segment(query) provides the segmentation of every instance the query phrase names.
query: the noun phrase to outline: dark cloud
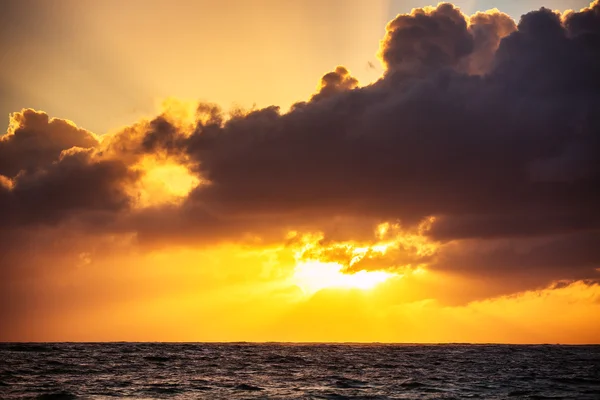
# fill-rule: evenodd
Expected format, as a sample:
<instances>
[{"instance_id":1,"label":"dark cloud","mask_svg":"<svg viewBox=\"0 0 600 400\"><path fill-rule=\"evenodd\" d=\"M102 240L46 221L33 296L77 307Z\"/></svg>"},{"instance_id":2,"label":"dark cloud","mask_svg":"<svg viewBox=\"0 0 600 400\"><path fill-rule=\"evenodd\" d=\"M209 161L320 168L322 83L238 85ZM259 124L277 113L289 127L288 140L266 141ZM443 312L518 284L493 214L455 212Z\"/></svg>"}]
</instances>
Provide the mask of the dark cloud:
<instances>
[{"instance_id":1,"label":"dark cloud","mask_svg":"<svg viewBox=\"0 0 600 400\"><path fill-rule=\"evenodd\" d=\"M126 187L136 181L138 175L118 159L103 159L96 157L95 150L100 144L94 135L77 127L71 122L55 118L49 118L47 114L28 109L12 114L11 125L8 133L0 138L0 219L2 223L0 230L13 229L26 225L55 224L79 212L86 211L107 211L114 212L127 208L130 202Z\"/></svg>"},{"instance_id":2,"label":"dark cloud","mask_svg":"<svg viewBox=\"0 0 600 400\"><path fill-rule=\"evenodd\" d=\"M431 238L440 241L447 241L459 239L472 239L476 238L489 239L508 237L516 238L557 234L581 231L594 231L600 224L599 215L595 213L575 212L567 210L554 213L538 213L479 215L446 216L438 218L436 222L428 233Z\"/></svg>"},{"instance_id":3,"label":"dark cloud","mask_svg":"<svg viewBox=\"0 0 600 400\"><path fill-rule=\"evenodd\" d=\"M326 98L341 92L354 89L358 86L358 80L350 75L350 72L342 66L338 66L334 71L327 74L322 77L319 92L310 99L313 101L318 101L319 99Z\"/></svg>"},{"instance_id":4,"label":"dark cloud","mask_svg":"<svg viewBox=\"0 0 600 400\"><path fill-rule=\"evenodd\" d=\"M0 180L0 205L3 215L15 224L64 219L65 214L107 211L120 216L112 228L137 233L141 241L195 241L238 240L248 236L276 237L289 229L324 229L327 237L344 237L371 230L377 222L399 221L410 229L429 216L438 217L427 235L444 243L437 255L425 257L432 268L495 276L531 275L533 281L594 277L598 260L593 245L600 229L600 115L600 35L597 26L599 4L595 2L588 10L563 17L545 8L525 15L517 26L505 15L495 11L467 17L449 3L399 16L389 23L379 52L387 70L380 80L362 88L343 66L323 76L318 94L284 114L275 106L227 117L213 104L199 107L196 126L188 129L164 115L128 128L98 144L92 136L70 125L35 113L0 143L15 150L0 150L0 173L9 177ZM142 155L159 155L179 160L206 182L195 189L182 204L131 210L126 186L137 179L132 167ZM526 255L494 250L481 255L464 251L472 242L484 247L499 240L543 241ZM385 258L366 258L363 268L387 268L421 261L402 248ZM330 221L361 219L347 234ZM68 151L73 146L89 148ZM348 257L338 252L330 257Z\"/></svg>"},{"instance_id":5,"label":"dark cloud","mask_svg":"<svg viewBox=\"0 0 600 400\"><path fill-rule=\"evenodd\" d=\"M595 0L588 8L579 12L575 12L569 13L565 19L565 25L568 33L572 36L591 34L596 35L600 34L600 1ZM588 38L593 39L593 36Z\"/></svg>"},{"instance_id":6,"label":"dark cloud","mask_svg":"<svg viewBox=\"0 0 600 400\"><path fill-rule=\"evenodd\" d=\"M61 152L73 147L92 148L98 145L96 137L91 133L77 127L68 121L56 118L51 118L45 113L27 109L12 114L8 133L0 138L0 175L13 177L22 170L30 172L48 165L57 160Z\"/></svg>"},{"instance_id":7,"label":"dark cloud","mask_svg":"<svg viewBox=\"0 0 600 400\"><path fill-rule=\"evenodd\" d=\"M450 5L441 5L436 9L400 16L389 25L381 53L389 73L378 83L349 91L323 101L311 101L282 116L276 108L262 109L218 126L199 124L185 149L198 164L199 173L212 183L195 190L189 202L197 202L227 216L282 213L281 224L287 214L372 216L374 220L398 219L411 225L431 215L440 217L438 226L434 225L431 236L449 241L463 238L534 237L600 229L596 205L600 200L599 136L600 122L594 111L600 104L598 76L600 49L594 40L567 33L559 15L545 9L525 15L516 31L505 15L494 13L473 16L470 26L463 15ZM580 263L574 258L570 267L594 276L594 266ZM471 75L462 69L469 59L479 66L471 74L489 69L483 77ZM499 47L493 60L486 59L486 51ZM541 264L531 264L531 272L545 268Z\"/></svg>"},{"instance_id":8,"label":"dark cloud","mask_svg":"<svg viewBox=\"0 0 600 400\"><path fill-rule=\"evenodd\" d=\"M467 21L459 9L448 3L442 3L437 8L423 9L414 9L411 14L399 15L386 26L386 35L382 42L380 55L388 71L399 71L410 76L423 76L443 67L457 67L462 58L470 54L474 48L473 38L468 29Z\"/></svg>"},{"instance_id":9,"label":"dark cloud","mask_svg":"<svg viewBox=\"0 0 600 400\"><path fill-rule=\"evenodd\" d=\"M468 63L466 70L471 73L476 74L483 74L487 73L492 69L496 50L497 50L501 40L516 30L517 26L510 16L495 10L484 12L479 12L470 17L470 23L469 30L473 38L473 50L467 59Z\"/></svg>"},{"instance_id":10,"label":"dark cloud","mask_svg":"<svg viewBox=\"0 0 600 400\"><path fill-rule=\"evenodd\" d=\"M56 223L80 211L117 211L127 208L130 200L126 190L127 185L133 184L137 177L135 173L128 170L123 163L113 160L93 161L88 151L75 150L64 152L59 161L43 170L19 175L13 180L11 188L4 186L0 191L0 217L3 221L3 230L16 225L47 223Z\"/></svg>"},{"instance_id":11,"label":"dark cloud","mask_svg":"<svg viewBox=\"0 0 600 400\"><path fill-rule=\"evenodd\" d=\"M600 232L579 232L524 239L504 239L484 241L472 240L447 245L430 266L435 270L455 273L460 275L493 280L506 293L544 287L554 280L579 280L592 279L598 281L600 277L596 270L600 267Z\"/></svg>"}]
</instances>

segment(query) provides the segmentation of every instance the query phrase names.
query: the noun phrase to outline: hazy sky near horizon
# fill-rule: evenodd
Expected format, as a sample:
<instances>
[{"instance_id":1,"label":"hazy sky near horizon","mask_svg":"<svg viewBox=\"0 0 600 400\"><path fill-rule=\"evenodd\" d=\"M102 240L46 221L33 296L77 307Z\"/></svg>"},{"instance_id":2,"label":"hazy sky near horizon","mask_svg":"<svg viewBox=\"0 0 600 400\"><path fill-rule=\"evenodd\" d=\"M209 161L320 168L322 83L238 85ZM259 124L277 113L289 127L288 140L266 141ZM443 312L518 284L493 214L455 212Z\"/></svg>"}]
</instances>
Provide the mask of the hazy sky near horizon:
<instances>
[{"instance_id":1,"label":"hazy sky near horizon","mask_svg":"<svg viewBox=\"0 0 600 400\"><path fill-rule=\"evenodd\" d=\"M422 1L305 0L145 1L14 0L0 2L1 110L8 128L0 141L0 341L274 341L596 343L600 341L600 74L600 1L460 1L430 6Z\"/></svg>"}]
</instances>

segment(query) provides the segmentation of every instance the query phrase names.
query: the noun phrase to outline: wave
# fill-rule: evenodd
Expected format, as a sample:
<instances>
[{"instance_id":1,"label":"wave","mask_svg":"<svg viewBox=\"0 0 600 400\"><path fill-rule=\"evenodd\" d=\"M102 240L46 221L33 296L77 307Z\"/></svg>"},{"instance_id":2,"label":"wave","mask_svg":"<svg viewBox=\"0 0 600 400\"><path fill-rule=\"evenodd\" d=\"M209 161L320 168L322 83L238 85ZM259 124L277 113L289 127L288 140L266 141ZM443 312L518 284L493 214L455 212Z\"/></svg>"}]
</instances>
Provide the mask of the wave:
<instances>
[{"instance_id":1,"label":"wave","mask_svg":"<svg viewBox=\"0 0 600 400\"><path fill-rule=\"evenodd\" d=\"M264 388L247 384L240 384L235 387L236 390L249 391L260 391L264 390Z\"/></svg>"},{"instance_id":2,"label":"wave","mask_svg":"<svg viewBox=\"0 0 600 400\"><path fill-rule=\"evenodd\" d=\"M161 356L146 356L142 358L146 359L144 360L155 362L168 362L172 360L172 358L171 357Z\"/></svg>"},{"instance_id":3,"label":"wave","mask_svg":"<svg viewBox=\"0 0 600 400\"><path fill-rule=\"evenodd\" d=\"M74 400L78 399L78 396L70 392L66 391L62 391L58 392L48 393L41 394L36 397L37 400Z\"/></svg>"}]
</instances>

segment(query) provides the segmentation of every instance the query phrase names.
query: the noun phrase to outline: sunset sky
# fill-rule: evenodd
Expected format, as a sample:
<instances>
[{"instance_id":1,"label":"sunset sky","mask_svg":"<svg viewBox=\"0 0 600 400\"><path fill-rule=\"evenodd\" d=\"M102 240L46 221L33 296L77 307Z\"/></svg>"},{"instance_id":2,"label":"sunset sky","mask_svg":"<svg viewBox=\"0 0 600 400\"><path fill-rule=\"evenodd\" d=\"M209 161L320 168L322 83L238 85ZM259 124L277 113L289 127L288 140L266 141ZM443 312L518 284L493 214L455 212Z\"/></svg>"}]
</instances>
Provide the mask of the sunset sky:
<instances>
[{"instance_id":1,"label":"sunset sky","mask_svg":"<svg viewBox=\"0 0 600 400\"><path fill-rule=\"evenodd\" d=\"M141 1L13 0L0 4L0 121L8 127L0 139L0 341L195 341L600 343L600 14L600 2L569 0L467 0L435 5L426 1L310 0Z\"/></svg>"}]
</instances>

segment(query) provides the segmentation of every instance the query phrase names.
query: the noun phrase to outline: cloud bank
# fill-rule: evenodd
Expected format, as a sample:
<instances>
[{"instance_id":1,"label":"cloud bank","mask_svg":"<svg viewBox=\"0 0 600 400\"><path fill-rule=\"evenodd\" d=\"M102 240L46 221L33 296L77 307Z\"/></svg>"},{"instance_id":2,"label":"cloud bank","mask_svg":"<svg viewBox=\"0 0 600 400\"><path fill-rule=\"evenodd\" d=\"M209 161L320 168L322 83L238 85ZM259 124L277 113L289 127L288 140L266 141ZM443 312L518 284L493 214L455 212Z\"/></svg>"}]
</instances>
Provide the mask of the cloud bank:
<instances>
[{"instance_id":1,"label":"cloud bank","mask_svg":"<svg viewBox=\"0 0 600 400\"><path fill-rule=\"evenodd\" d=\"M596 1L585 10L560 14L544 8L524 15L518 24L497 9L467 17L448 2L395 17L388 25L378 53L385 70L380 80L362 87L344 66L324 75L315 94L284 113L276 107L227 113L212 104L201 104L190 121L170 111L101 138L70 123L27 108L13 114L7 134L0 138L0 275L6 290L41 268L31 246L48 255L58 244L42 239L66 232L65 238L80 237L64 251L79 256L99 238L132 237L132 246L190 245L205 246L221 242L284 243L289 231L321 232L319 256L341 261L349 272L360 270L402 270L424 266L431 271L484 279L488 286L466 300L536 288L561 280L597 280L600 263L600 79L600 2ZM193 177L194 184L181 194L174 189L159 199L146 189L153 170L174 164ZM357 263L350 263L341 243L352 241L373 245L384 239L373 232L385 222L400 236L393 236L386 252L373 252ZM419 247L408 241L394 238L418 238Z\"/></svg>"}]
</instances>

